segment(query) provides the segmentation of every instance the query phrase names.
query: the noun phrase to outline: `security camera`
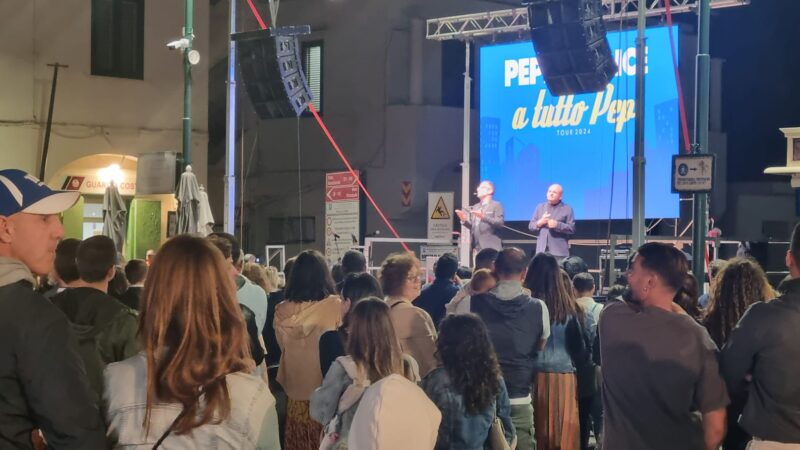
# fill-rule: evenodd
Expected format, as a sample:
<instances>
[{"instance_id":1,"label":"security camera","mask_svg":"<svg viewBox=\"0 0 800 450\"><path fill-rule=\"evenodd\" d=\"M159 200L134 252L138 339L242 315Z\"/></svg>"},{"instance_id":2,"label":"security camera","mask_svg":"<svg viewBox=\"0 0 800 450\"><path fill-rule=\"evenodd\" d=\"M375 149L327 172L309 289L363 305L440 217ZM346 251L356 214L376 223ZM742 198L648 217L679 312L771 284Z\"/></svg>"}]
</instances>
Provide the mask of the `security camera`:
<instances>
[{"instance_id":1,"label":"security camera","mask_svg":"<svg viewBox=\"0 0 800 450\"><path fill-rule=\"evenodd\" d=\"M188 39L186 38L180 38L182 39L175 40L170 42L166 44L166 47L171 50L182 50L188 48L190 43Z\"/></svg>"}]
</instances>

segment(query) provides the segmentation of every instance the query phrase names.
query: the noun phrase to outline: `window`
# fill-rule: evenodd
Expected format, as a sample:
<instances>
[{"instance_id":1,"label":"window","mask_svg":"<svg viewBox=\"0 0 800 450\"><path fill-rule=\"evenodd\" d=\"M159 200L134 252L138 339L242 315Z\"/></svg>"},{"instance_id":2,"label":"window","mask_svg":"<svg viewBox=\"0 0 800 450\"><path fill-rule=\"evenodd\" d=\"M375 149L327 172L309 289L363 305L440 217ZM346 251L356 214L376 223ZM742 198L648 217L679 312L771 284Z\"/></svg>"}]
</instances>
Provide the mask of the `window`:
<instances>
[{"instance_id":1,"label":"window","mask_svg":"<svg viewBox=\"0 0 800 450\"><path fill-rule=\"evenodd\" d=\"M303 70L311 93L313 97L312 103L318 112L322 113L322 102L323 90L322 85L323 45L322 41L315 41L313 42L306 42L302 44L302 60Z\"/></svg>"},{"instance_id":2,"label":"window","mask_svg":"<svg viewBox=\"0 0 800 450\"><path fill-rule=\"evenodd\" d=\"M268 244L311 243L316 242L315 231L315 216L308 216L298 217L270 217L267 222L268 230Z\"/></svg>"},{"instance_id":3,"label":"window","mask_svg":"<svg viewBox=\"0 0 800 450\"><path fill-rule=\"evenodd\" d=\"M144 35L144 0L92 0L91 23L91 74L95 75L137 79L143 79Z\"/></svg>"},{"instance_id":4,"label":"window","mask_svg":"<svg viewBox=\"0 0 800 450\"><path fill-rule=\"evenodd\" d=\"M98 196L84 196L85 201L83 211L83 227L82 238L85 239L97 235L102 234L103 224L103 208L102 197Z\"/></svg>"}]
</instances>

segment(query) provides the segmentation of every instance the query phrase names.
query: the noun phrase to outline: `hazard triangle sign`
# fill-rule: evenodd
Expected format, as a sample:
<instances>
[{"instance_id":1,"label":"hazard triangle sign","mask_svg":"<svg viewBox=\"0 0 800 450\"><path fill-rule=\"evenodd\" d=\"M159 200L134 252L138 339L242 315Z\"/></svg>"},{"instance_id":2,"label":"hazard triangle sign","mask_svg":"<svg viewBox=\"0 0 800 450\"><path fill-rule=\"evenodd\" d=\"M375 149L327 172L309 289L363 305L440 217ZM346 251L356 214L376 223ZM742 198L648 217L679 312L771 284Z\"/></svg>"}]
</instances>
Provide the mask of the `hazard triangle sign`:
<instances>
[{"instance_id":1,"label":"hazard triangle sign","mask_svg":"<svg viewBox=\"0 0 800 450\"><path fill-rule=\"evenodd\" d=\"M443 197L439 196L438 200L431 215L431 219L451 219L450 213L446 204Z\"/></svg>"}]
</instances>

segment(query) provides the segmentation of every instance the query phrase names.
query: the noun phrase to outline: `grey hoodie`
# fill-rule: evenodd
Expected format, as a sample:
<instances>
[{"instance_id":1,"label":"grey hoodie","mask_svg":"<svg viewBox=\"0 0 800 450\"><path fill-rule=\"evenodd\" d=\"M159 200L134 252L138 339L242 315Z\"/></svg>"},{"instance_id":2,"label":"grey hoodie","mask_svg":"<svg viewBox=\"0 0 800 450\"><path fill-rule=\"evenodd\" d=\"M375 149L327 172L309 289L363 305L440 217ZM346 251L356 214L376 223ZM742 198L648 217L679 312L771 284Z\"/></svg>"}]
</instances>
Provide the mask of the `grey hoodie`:
<instances>
[{"instance_id":1,"label":"grey hoodie","mask_svg":"<svg viewBox=\"0 0 800 450\"><path fill-rule=\"evenodd\" d=\"M0 256L0 286L5 286L24 280L30 282L31 284L35 284L34 278L28 267L20 261L16 259Z\"/></svg>"}]
</instances>

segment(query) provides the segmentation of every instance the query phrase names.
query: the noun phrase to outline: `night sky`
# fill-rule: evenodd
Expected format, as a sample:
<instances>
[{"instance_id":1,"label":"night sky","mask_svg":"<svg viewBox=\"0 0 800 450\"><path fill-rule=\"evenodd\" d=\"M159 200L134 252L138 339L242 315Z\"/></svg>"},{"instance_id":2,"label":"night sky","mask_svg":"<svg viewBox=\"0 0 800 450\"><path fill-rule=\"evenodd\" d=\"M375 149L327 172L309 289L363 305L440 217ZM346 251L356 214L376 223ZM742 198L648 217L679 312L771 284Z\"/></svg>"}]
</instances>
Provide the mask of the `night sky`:
<instances>
[{"instance_id":1,"label":"night sky","mask_svg":"<svg viewBox=\"0 0 800 450\"><path fill-rule=\"evenodd\" d=\"M723 66L722 127L728 135L728 181L772 181L785 178L763 175L763 169L769 166L785 166L785 139L778 127L800 127L800 40L797 35L800 30L800 0L751 0L751 6L714 10L711 26L711 56L726 59Z\"/></svg>"}]
</instances>

